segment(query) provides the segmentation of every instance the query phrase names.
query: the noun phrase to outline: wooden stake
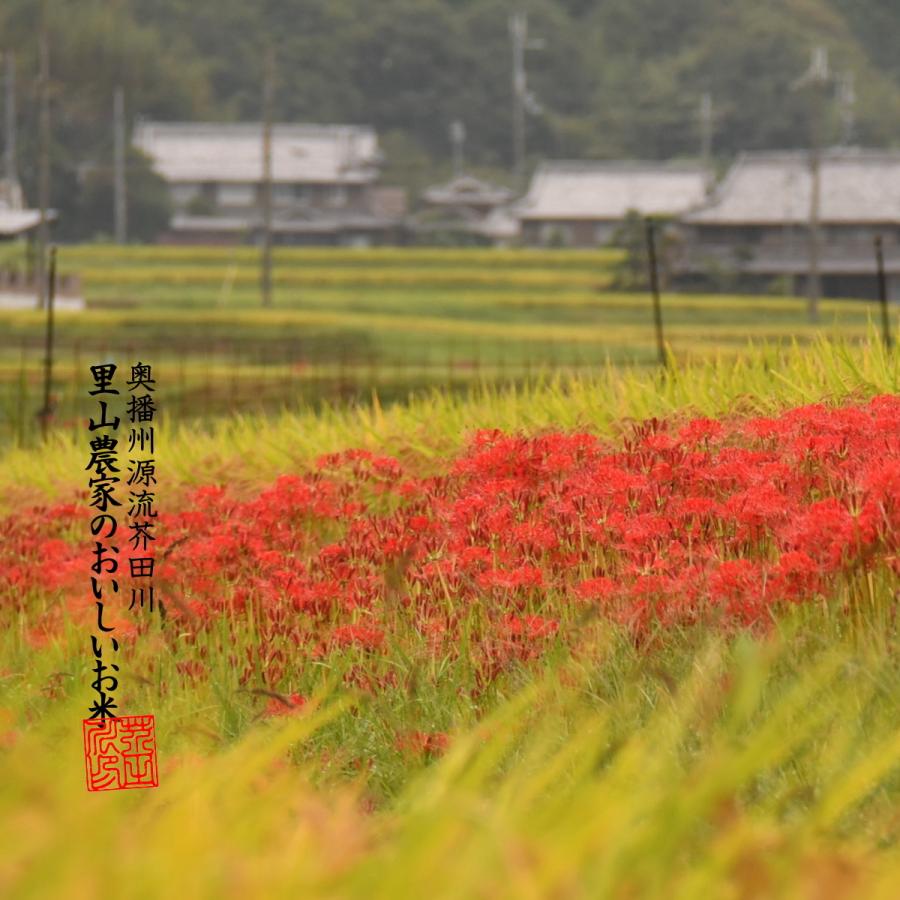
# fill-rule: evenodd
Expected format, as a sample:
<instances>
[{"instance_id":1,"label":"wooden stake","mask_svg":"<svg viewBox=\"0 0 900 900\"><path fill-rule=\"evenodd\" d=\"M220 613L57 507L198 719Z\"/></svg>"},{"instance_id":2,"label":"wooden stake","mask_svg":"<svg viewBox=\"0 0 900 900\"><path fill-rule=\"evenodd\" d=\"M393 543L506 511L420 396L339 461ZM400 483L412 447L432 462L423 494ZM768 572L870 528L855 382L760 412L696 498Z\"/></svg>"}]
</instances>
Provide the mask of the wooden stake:
<instances>
[{"instance_id":1,"label":"wooden stake","mask_svg":"<svg viewBox=\"0 0 900 900\"><path fill-rule=\"evenodd\" d=\"M36 266L38 282L38 299L41 310L47 302L46 268L47 262L46 256L49 243L49 228L50 160L49 63L49 43L45 19L39 37L39 48L40 68L39 81L40 87L39 118L39 171L38 184L40 219L38 234L38 257Z\"/></svg>"},{"instance_id":2,"label":"wooden stake","mask_svg":"<svg viewBox=\"0 0 900 900\"><path fill-rule=\"evenodd\" d=\"M881 309L883 338L886 349L891 351L892 345L892 339L890 331L890 319L889 315L887 283L884 260L882 235L876 235L875 240L875 247L879 292L879 297Z\"/></svg>"},{"instance_id":3,"label":"wooden stake","mask_svg":"<svg viewBox=\"0 0 900 900\"><path fill-rule=\"evenodd\" d=\"M664 340L660 297L655 234L655 226L652 218L647 218L645 222L650 284L653 302L654 321L659 364L664 367L668 366Z\"/></svg>"},{"instance_id":4,"label":"wooden stake","mask_svg":"<svg viewBox=\"0 0 900 900\"><path fill-rule=\"evenodd\" d=\"M45 341L44 405L40 413L42 437L46 441L49 427L49 421L52 413L51 404L51 395L53 360L53 331L54 321L53 317L56 288L56 247L52 246L49 250L49 269L47 275L47 311Z\"/></svg>"}]
</instances>

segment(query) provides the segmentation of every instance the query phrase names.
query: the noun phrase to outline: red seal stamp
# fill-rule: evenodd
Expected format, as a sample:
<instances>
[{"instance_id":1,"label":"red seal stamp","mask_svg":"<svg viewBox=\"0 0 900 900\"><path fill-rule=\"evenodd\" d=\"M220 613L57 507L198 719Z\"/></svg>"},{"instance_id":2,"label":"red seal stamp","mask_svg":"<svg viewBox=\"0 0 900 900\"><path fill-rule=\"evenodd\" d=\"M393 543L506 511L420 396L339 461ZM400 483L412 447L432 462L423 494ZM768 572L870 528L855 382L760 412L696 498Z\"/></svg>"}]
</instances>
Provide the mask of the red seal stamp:
<instances>
[{"instance_id":1,"label":"red seal stamp","mask_svg":"<svg viewBox=\"0 0 900 900\"><path fill-rule=\"evenodd\" d=\"M84 747L87 787L88 791L99 791L157 787L159 783L158 776L154 716L146 715L83 720Z\"/></svg>"}]
</instances>

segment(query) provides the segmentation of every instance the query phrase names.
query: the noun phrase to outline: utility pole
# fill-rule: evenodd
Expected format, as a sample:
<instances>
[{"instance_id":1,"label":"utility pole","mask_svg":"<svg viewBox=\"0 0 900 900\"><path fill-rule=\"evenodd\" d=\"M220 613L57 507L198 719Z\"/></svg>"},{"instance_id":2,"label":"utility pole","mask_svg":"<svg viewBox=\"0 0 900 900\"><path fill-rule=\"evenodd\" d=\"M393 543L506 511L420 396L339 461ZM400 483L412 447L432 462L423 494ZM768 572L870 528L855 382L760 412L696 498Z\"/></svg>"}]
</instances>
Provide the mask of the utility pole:
<instances>
[{"instance_id":1,"label":"utility pole","mask_svg":"<svg viewBox=\"0 0 900 900\"><path fill-rule=\"evenodd\" d=\"M275 62L273 49L270 45L266 50L264 68L263 99L262 170L261 202L262 212L261 294L263 307L270 307L272 303L272 216L273 212L272 191L272 144Z\"/></svg>"},{"instance_id":2,"label":"utility pole","mask_svg":"<svg viewBox=\"0 0 900 900\"><path fill-rule=\"evenodd\" d=\"M39 83L40 89L39 132L39 182L38 187L40 215L38 234L38 250L36 264L36 276L38 284L38 303L41 310L47 305L47 250L49 243L49 227L48 214L50 186L50 122L49 99L50 86L49 63L49 43L45 14L43 18L39 39Z\"/></svg>"},{"instance_id":3,"label":"utility pole","mask_svg":"<svg viewBox=\"0 0 900 900\"><path fill-rule=\"evenodd\" d=\"M513 129L513 154L515 179L518 189L525 189L526 132L526 113L530 112L534 114L540 112L540 106L534 96L528 91L525 64L525 54L527 50L538 50L543 48L544 42L540 39L528 41L528 31L527 14L521 11L510 14L509 27L512 44Z\"/></svg>"},{"instance_id":4,"label":"utility pole","mask_svg":"<svg viewBox=\"0 0 900 900\"><path fill-rule=\"evenodd\" d=\"M794 90L808 86L810 90L810 136L809 167L811 188L808 236L808 247L809 265L807 281L808 313L810 321L815 324L818 320L818 308L822 290L820 269L821 241L820 215L821 211L821 163L825 109L825 92L830 80L827 49L821 46L814 48L809 70L792 85Z\"/></svg>"},{"instance_id":5,"label":"utility pole","mask_svg":"<svg viewBox=\"0 0 900 900\"><path fill-rule=\"evenodd\" d=\"M652 218L646 217L645 224L646 242L647 246L649 279L653 304L654 327L656 338L658 362L661 367L666 368L668 363L664 340L659 283L659 272L656 243L656 231L655 224Z\"/></svg>"},{"instance_id":6,"label":"utility pole","mask_svg":"<svg viewBox=\"0 0 900 900\"><path fill-rule=\"evenodd\" d=\"M54 304L56 285L56 248L52 246L49 250L49 271L47 279L48 286L46 327L45 331L44 404L39 414L41 426L42 438L46 440L53 410L51 389L52 387L54 324Z\"/></svg>"},{"instance_id":7,"label":"utility pole","mask_svg":"<svg viewBox=\"0 0 900 900\"><path fill-rule=\"evenodd\" d=\"M512 75L513 97L513 147L514 175L517 186L521 188L524 184L525 134L525 113L524 102L526 87L525 62L525 46L527 38L527 13L517 12L510 15L509 26L512 43L512 58L513 66Z\"/></svg>"},{"instance_id":8,"label":"utility pole","mask_svg":"<svg viewBox=\"0 0 900 900\"><path fill-rule=\"evenodd\" d=\"M450 130L450 135L453 148L453 165L454 177L458 178L463 174L464 166L464 146L466 138L466 132L464 122L457 120L451 123Z\"/></svg>"},{"instance_id":9,"label":"utility pole","mask_svg":"<svg viewBox=\"0 0 900 900\"><path fill-rule=\"evenodd\" d=\"M122 86L117 86L114 93L114 231L116 244L126 244L127 236L126 166L125 162L126 144L124 100L124 92Z\"/></svg>"},{"instance_id":10,"label":"utility pole","mask_svg":"<svg viewBox=\"0 0 900 900\"><path fill-rule=\"evenodd\" d=\"M855 78L853 72L846 72L838 81L838 101L842 130L842 142L844 146L852 145L855 135L856 101Z\"/></svg>"},{"instance_id":11,"label":"utility pole","mask_svg":"<svg viewBox=\"0 0 900 900\"><path fill-rule=\"evenodd\" d=\"M886 350L890 351L892 347L892 340L890 330L890 316L888 306L888 293L883 250L883 240L880 234L875 237L875 249L879 297L882 320L882 329L883 339Z\"/></svg>"},{"instance_id":12,"label":"utility pole","mask_svg":"<svg viewBox=\"0 0 900 900\"><path fill-rule=\"evenodd\" d=\"M16 105L15 82L15 56L10 50L5 53L5 124L4 173L11 192L17 182L16 159Z\"/></svg>"},{"instance_id":13,"label":"utility pole","mask_svg":"<svg viewBox=\"0 0 900 900\"><path fill-rule=\"evenodd\" d=\"M701 157L705 180L706 194L711 193L714 182L712 159L713 130L714 126L713 102L711 93L707 92L701 96L700 111L701 151Z\"/></svg>"},{"instance_id":14,"label":"utility pole","mask_svg":"<svg viewBox=\"0 0 900 900\"><path fill-rule=\"evenodd\" d=\"M821 206L821 150L818 137L814 137L810 155L811 195L809 229L808 313L810 321L815 324L818 320L818 307L822 290L820 264L821 250L821 226L820 222ZM814 132L818 132L818 127L813 125Z\"/></svg>"}]
</instances>

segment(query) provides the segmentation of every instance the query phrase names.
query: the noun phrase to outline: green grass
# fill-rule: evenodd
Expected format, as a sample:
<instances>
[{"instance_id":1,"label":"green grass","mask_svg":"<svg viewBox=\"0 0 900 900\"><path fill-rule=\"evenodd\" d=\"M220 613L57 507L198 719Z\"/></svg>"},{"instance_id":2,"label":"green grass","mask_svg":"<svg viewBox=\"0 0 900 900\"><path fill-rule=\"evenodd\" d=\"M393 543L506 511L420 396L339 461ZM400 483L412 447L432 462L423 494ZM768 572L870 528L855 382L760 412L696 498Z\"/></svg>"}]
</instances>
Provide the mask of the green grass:
<instances>
[{"instance_id":1,"label":"green grass","mask_svg":"<svg viewBox=\"0 0 900 900\"><path fill-rule=\"evenodd\" d=\"M63 616L57 638L37 648L28 635L39 617L60 604L50 592L4 600L0 636L0 890L4 897L385 897L570 897L575 898L894 897L900 874L900 673L895 622L897 579L882 571L867 584L869 601L848 618L840 608L852 596L842 588L823 606L799 608L765 638L743 634L727 639L697 629L667 632L643 650L601 619L585 621L572 654L557 646L542 664L512 671L474 700L464 658L443 666L401 622L381 655L337 654L318 662L294 656L279 684L240 684L229 657L257 647L251 621L234 645L224 646L225 628L164 640L159 622L123 647L123 706L156 714L162 782L159 789L92 796L84 790L79 723L89 699L88 648L83 630ZM237 490L252 491L282 472L303 470L321 453L353 446L382 449L425 471L458 449L473 428L583 428L614 437L625 420L656 415L770 413L789 406L900 390L900 360L874 341L856 346L819 342L812 348L762 348L736 359L706 359L664 374L611 368L590 379L557 377L518 390L483 386L466 398L437 392L410 405L224 419L207 432L164 423L159 434L160 490L174 497L188 484L226 481ZM41 453L9 452L0 461L0 501L7 511L30 501L66 500L83 485L84 435L57 434ZM452 746L442 758L414 757L396 747L396 735L410 729L448 731ZM317 699L304 713L277 719L259 718L268 698L253 688L303 692ZM375 676L394 671L397 683L371 695L336 686L353 664ZM190 676L182 664L205 659L207 674Z\"/></svg>"},{"instance_id":2,"label":"green grass","mask_svg":"<svg viewBox=\"0 0 900 900\"><path fill-rule=\"evenodd\" d=\"M276 249L274 309L259 309L257 250L251 247L226 248L86 245L60 248L61 271L81 273L88 311L57 314L54 393L58 398L56 422L72 422L86 415L88 365L109 358L128 366L140 354L159 366L171 395L170 412L189 419L231 411L247 412L315 402L357 401L377 390L386 405L438 384L458 389L474 381L519 382L531 379L540 368L582 370L607 364L653 366L658 360L649 297L610 290L619 251L477 250L285 248ZM664 336L676 360L719 353L738 356L753 342L810 342L820 334L856 342L868 336L874 306L858 301L823 301L818 325L808 324L804 300L797 298L663 294ZM35 414L43 402L44 317L39 313L0 313L0 444L33 445L39 429ZM3 247L0 262L21 258L21 247Z\"/></svg>"},{"instance_id":3,"label":"green grass","mask_svg":"<svg viewBox=\"0 0 900 900\"><path fill-rule=\"evenodd\" d=\"M758 346L737 357L725 353L700 357L681 367L651 373L640 367L607 366L581 377L548 372L534 382L515 387L476 382L461 394L432 389L410 402L384 407L377 402L348 409L337 406L287 411L275 418L250 413L210 420L202 425L181 423L167 414L166 380L160 376L161 463L167 483L191 483L210 479L265 480L319 456L354 444L401 455L411 452L425 459L436 459L458 449L471 429L492 427L530 430L551 427L609 432L619 421L692 411L715 417L736 409L766 413L788 406L831 399L900 392L900 353L888 353L874 332L864 344L818 340L810 346ZM0 468L0 503L21 489L53 495L76 480L84 444L84 428L51 434L51 448L37 468L32 449L7 450Z\"/></svg>"},{"instance_id":4,"label":"green grass","mask_svg":"<svg viewBox=\"0 0 900 900\"><path fill-rule=\"evenodd\" d=\"M566 249L418 248L389 247L373 248L306 248L274 247L273 254L274 263L294 267L317 267L326 266L403 269L409 266L411 257L420 266L444 268L454 267L475 268L549 268L593 270L621 259L621 251L613 249L578 250ZM135 245L126 247L98 244L60 247L60 263L73 269L89 266L130 268L136 263L146 266L235 266L252 269L259 264L260 250L252 246L212 247ZM11 247L6 251L11 261L21 257L22 248Z\"/></svg>"},{"instance_id":5,"label":"green grass","mask_svg":"<svg viewBox=\"0 0 900 900\"><path fill-rule=\"evenodd\" d=\"M297 307L264 311L246 306L167 306L147 301L130 310L103 308L57 315L54 392L59 398L57 421L73 421L87 414L88 365L108 360L127 366L141 358L156 365L171 399L169 411L189 417L231 411L272 410L276 405L367 398L376 388L385 404L438 384L462 386L478 380L511 381L531 379L541 368L583 370L608 364L654 366L658 358L647 298L624 294L536 296L480 292L401 294L383 291L340 292L332 290L305 295ZM802 301L678 295L664 298L665 338L675 359L723 354L734 357L748 351L749 342L811 342L820 334L857 342L870 334L872 309L856 302L825 302L819 326L808 325ZM0 352L0 437L27 445L37 433L33 413L42 403L44 319L40 313L0 313L5 339Z\"/></svg>"},{"instance_id":6,"label":"green grass","mask_svg":"<svg viewBox=\"0 0 900 900\"><path fill-rule=\"evenodd\" d=\"M51 648L37 659L12 659L3 683L4 784L0 790L1 884L7 897L81 897L104 892L116 897L246 897L331 896L364 897L771 897L775 896L888 897L899 873L897 799L900 792L900 673L895 652L885 650L864 625L851 636L821 615L792 623L768 640L673 642L666 652L648 660L608 636L589 659L551 670L498 702L472 727L460 716L448 756L432 764L403 757L384 740L398 723L418 722L426 715L415 698L383 697L369 703L349 695L322 694L320 705L288 722L259 722L234 733L234 705L249 720L252 704L237 697L219 665L212 686L179 686L162 665L166 696L155 686L138 688L131 702L157 714L162 785L158 790L91 796L83 789L78 728L78 664ZM339 765L356 754L370 763L354 776ZM64 664L76 676L61 682L50 674ZM150 646L138 647L132 671L150 656ZM386 795L376 790L384 780L392 781Z\"/></svg>"}]
</instances>

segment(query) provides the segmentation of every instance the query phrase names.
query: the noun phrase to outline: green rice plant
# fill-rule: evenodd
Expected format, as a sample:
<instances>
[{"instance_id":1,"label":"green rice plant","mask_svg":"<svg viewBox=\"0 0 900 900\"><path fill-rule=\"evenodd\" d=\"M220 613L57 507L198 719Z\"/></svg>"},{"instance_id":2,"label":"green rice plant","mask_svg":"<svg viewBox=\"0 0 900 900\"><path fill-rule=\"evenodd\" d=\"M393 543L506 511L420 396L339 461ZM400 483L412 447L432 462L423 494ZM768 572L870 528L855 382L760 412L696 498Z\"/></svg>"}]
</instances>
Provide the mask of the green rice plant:
<instances>
[{"instance_id":1,"label":"green rice plant","mask_svg":"<svg viewBox=\"0 0 900 900\"><path fill-rule=\"evenodd\" d=\"M553 427L610 433L622 421L677 413L717 416L733 411L771 412L784 406L893 392L900 390L900 355L887 352L874 330L860 346L820 338L807 347L758 344L736 358L719 352L655 374L641 368L607 367L596 372L572 376L546 371L527 384L506 386L477 383L462 394L448 394L436 389L416 396L411 403L382 408L375 393L370 404L346 410L336 406L288 412L274 419L245 413L200 426L160 420L160 462L165 478L192 484L211 477L234 477L269 480L288 467L303 466L322 453L356 446L430 459L455 450L475 428L494 427L512 431ZM38 467L32 450L6 450L0 466L0 509L31 491L52 497L76 483L84 443L81 436L62 432L53 435ZM160 393L160 408L165 411L166 393Z\"/></svg>"},{"instance_id":2,"label":"green rice plant","mask_svg":"<svg viewBox=\"0 0 900 900\"><path fill-rule=\"evenodd\" d=\"M1 884L5 897L84 897L106 891L122 897L161 897L183 892L198 897L684 897L891 897L900 873L900 726L900 681L895 650L864 649L842 636L836 621L814 616L787 622L769 637L725 641L710 634L678 650L678 641L640 662L645 674L636 674L623 646L608 638L550 669L490 709L473 725L453 729L448 751L439 760L404 760L404 780L396 794L372 806L367 785L378 769L363 767L358 775L331 774L318 736L342 720L356 718L376 727L374 707L326 690L295 715L260 721L235 738L224 740L207 726L209 697L194 688L172 686L157 704L162 786L154 790L90 795L84 790L76 688L57 698L40 688L59 650L51 650L28 674L19 668L30 660L6 654L0 712L0 740L5 776L0 792ZM357 736L355 747L366 758L368 745Z\"/></svg>"},{"instance_id":3,"label":"green rice plant","mask_svg":"<svg viewBox=\"0 0 900 900\"><path fill-rule=\"evenodd\" d=\"M429 659L401 616L378 655L351 649L312 659L283 643L262 646L258 619L224 620L201 634L156 621L122 649L123 703L129 711L156 715L162 785L152 790L89 795L85 788L79 723L88 704L89 640L50 589L1 599L0 621L0 895L13 898L156 897L570 897L575 898L894 897L900 874L900 673L897 651L897 576L883 567L839 588L826 604L798 606L764 636L674 628L643 647L599 617L584 621L572 650L556 649L531 666L514 669L479 696L464 660ZM819 338L810 346L761 344L734 359L722 353L657 372L609 367L587 378L545 372L535 383L518 386L475 385L466 397L436 390L406 405L383 407L376 395L366 407L231 417L202 429L161 421L158 433L160 483L173 496L187 485L221 483L248 492L286 471L304 471L322 454L357 446L389 452L427 472L479 427L528 432L579 428L614 438L631 420L660 416L771 414L789 405L859 399L900 389L900 359L872 334L859 345ZM0 507L4 513L31 503L68 502L84 486L85 434L55 433L41 451L10 451L0 458ZM233 660L280 650L291 660L280 682L240 684ZM358 670L376 679L394 672L397 684L372 693L345 686L345 675ZM446 734L449 746L410 748L397 740L411 733ZM296 691L311 699L300 708L284 700Z\"/></svg>"},{"instance_id":4,"label":"green rice plant","mask_svg":"<svg viewBox=\"0 0 900 900\"><path fill-rule=\"evenodd\" d=\"M324 266L386 268L402 268L411 265L471 268L477 269L501 267L570 269L579 268L609 267L621 258L622 252L615 249L569 250L471 248L411 248L396 247L354 248L276 247L273 252L274 263L295 266ZM63 266L113 266L128 267L135 264L163 266L217 265L222 266L234 263L244 266L259 264L260 250L251 246L220 247L164 246L145 245L124 247L97 244L61 247L60 259Z\"/></svg>"}]
</instances>

